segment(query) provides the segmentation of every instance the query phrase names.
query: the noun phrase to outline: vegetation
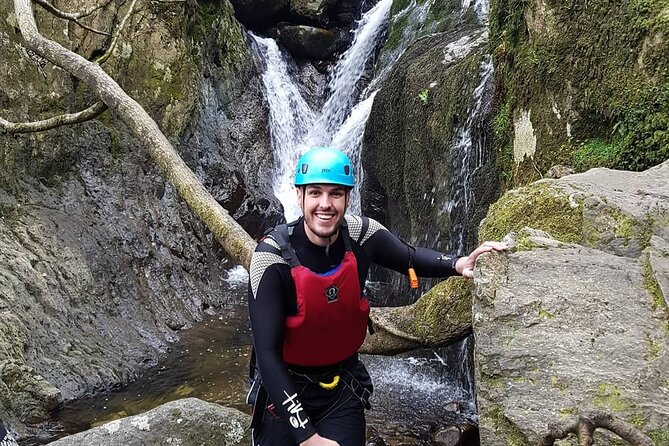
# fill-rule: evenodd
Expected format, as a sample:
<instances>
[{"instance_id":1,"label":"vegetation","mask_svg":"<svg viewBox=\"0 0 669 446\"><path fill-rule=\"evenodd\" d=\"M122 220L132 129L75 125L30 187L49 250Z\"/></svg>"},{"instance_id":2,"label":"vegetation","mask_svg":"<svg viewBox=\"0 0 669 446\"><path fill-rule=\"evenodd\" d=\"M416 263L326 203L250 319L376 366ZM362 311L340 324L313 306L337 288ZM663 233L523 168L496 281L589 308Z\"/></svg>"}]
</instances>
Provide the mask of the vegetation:
<instances>
[{"instance_id":1,"label":"vegetation","mask_svg":"<svg viewBox=\"0 0 669 446\"><path fill-rule=\"evenodd\" d=\"M571 164L581 171L596 166L642 171L669 158L669 43L664 36L669 20L665 12L669 3L665 0L638 0L613 4L603 0L595 0L587 2L548 0L540 5L534 0L492 0L490 13L491 47L497 72L494 129L503 178L510 187L538 179L553 164ZM538 142L535 158L516 165L513 159L513 119L522 110L531 110Z\"/></svg>"}]
</instances>

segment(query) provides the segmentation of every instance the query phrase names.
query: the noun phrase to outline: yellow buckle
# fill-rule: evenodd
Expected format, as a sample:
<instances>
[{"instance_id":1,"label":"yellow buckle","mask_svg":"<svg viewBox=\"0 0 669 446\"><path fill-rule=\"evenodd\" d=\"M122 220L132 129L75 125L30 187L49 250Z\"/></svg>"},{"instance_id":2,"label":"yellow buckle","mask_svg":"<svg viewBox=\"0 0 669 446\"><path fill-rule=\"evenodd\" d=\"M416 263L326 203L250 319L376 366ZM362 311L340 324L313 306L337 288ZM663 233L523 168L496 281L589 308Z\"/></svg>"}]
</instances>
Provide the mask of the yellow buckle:
<instances>
[{"instance_id":1,"label":"yellow buckle","mask_svg":"<svg viewBox=\"0 0 669 446\"><path fill-rule=\"evenodd\" d=\"M334 389L338 384L340 379L340 375L335 375L333 378L332 382L329 383L319 382L319 386L323 388L323 389L330 390Z\"/></svg>"}]
</instances>

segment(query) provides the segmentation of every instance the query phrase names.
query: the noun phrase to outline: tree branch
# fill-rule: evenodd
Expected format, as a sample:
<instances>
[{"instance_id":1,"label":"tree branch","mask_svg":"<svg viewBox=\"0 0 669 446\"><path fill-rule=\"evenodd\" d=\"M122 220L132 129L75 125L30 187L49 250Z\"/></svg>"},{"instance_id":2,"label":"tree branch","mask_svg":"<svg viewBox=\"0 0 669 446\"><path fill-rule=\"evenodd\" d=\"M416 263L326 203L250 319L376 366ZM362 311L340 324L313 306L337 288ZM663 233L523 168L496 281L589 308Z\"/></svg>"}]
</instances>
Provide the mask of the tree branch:
<instances>
[{"instance_id":1,"label":"tree branch","mask_svg":"<svg viewBox=\"0 0 669 446\"><path fill-rule=\"evenodd\" d=\"M594 441L594 431L598 428L603 428L612 432L634 446L655 446L655 443L647 436L633 425L609 413L597 411L582 413L576 421L567 422L562 424L558 423L550 423L548 427L550 432L542 439L542 446L553 446L556 440L562 439L566 438L569 434L577 434L580 446L592 446Z\"/></svg>"},{"instance_id":2,"label":"tree branch","mask_svg":"<svg viewBox=\"0 0 669 446\"><path fill-rule=\"evenodd\" d=\"M97 64L87 60L57 43L43 37L38 30L30 0L13 0L18 24L28 48L81 80L91 88L116 116L122 120L132 133L146 148L167 179L172 184L194 213L201 219L224 249L231 260L248 268L252 254L255 248L255 242L203 186L200 181L180 157L155 122L139 104L134 100Z\"/></svg>"},{"instance_id":3,"label":"tree branch","mask_svg":"<svg viewBox=\"0 0 669 446\"><path fill-rule=\"evenodd\" d=\"M87 121L96 117L103 113L108 107L102 102L97 102L81 112L70 114L64 114L47 119L33 122L15 123L7 121L0 116L0 130L10 133L27 133L43 131L66 125L72 125Z\"/></svg>"},{"instance_id":4,"label":"tree branch","mask_svg":"<svg viewBox=\"0 0 669 446\"><path fill-rule=\"evenodd\" d=\"M94 33L109 36L110 34L106 32L95 29L84 24L79 21L79 18L84 17L91 14L98 9L99 9L103 6L97 7L85 14L79 13L67 13L60 10L55 7L45 0L32 0L41 6L46 10L55 16L71 21L83 28Z\"/></svg>"},{"instance_id":5,"label":"tree branch","mask_svg":"<svg viewBox=\"0 0 669 446\"><path fill-rule=\"evenodd\" d=\"M136 4L137 0L133 0L131 4L127 13L122 20L118 28L114 34L112 41L109 47L101 57L94 61L99 64L103 64L111 55L118 41L122 31L128 19L132 13Z\"/></svg>"}]
</instances>

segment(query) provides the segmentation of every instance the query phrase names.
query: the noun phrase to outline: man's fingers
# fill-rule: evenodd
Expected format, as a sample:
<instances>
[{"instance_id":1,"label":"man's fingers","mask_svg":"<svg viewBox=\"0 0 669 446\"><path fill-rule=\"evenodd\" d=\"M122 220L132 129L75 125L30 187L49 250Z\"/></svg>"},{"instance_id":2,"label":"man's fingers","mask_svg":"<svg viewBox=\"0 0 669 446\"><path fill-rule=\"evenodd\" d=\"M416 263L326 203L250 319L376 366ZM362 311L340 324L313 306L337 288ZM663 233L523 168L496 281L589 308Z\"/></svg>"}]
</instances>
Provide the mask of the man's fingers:
<instances>
[{"instance_id":1,"label":"man's fingers","mask_svg":"<svg viewBox=\"0 0 669 446\"><path fill-rule=\"evenodd\" d=\"M479 247L483 247L487 248L487 251L494 250L498 251L502 251L508 249L508 245L504 243L500 242L492 241L486 241Z\"/></svg>"}]
</instances>

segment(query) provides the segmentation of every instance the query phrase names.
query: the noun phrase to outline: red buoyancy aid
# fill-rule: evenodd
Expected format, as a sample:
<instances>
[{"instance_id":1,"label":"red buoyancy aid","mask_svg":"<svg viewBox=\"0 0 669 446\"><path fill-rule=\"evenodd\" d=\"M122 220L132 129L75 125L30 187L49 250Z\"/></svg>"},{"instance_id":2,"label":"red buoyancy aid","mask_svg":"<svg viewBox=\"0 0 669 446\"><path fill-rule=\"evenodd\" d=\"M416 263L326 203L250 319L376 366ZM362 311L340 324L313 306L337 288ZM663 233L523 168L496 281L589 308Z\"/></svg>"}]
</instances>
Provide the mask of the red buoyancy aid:
<instances>
[{"instance_id":1,"label":"red buoyancy aid","mask_svg":"<svg viewBox=\"0 0 669 446\"><path fill-rule=\"evenodd\" d=\"M297 314L286 318L283 350L283 360L289 364L303 366L323 366L335 364L342 361L356 352L364 341L368 324L369 306L367 298L362 294L359 282L356 258L350 247L348 231L343 227L339 234L344 237L346 251L343 261L333 270L324 274L318 274L301 265L291 246L282 246L284 256L289 252L291 268L291 274L295 284L297 301ZM290 239L286 236L282 242Z\"/></svg>"}]
</instances>

